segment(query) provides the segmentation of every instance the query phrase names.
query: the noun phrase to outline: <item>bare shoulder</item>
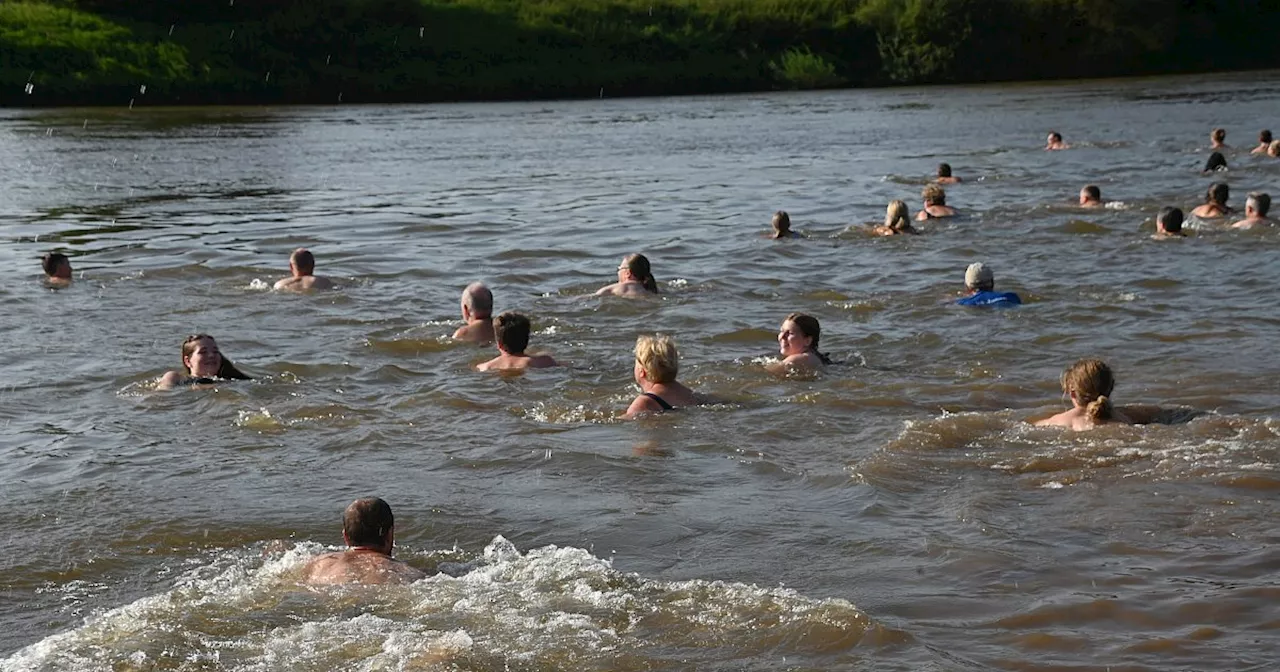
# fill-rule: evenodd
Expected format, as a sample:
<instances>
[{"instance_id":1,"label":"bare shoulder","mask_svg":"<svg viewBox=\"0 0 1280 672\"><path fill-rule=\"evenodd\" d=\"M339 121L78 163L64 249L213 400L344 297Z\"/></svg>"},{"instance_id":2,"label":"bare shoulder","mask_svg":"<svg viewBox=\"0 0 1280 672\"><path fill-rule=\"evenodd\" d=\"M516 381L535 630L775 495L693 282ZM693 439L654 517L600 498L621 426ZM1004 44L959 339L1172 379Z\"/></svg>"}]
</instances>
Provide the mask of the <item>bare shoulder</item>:
<instances>
[{"instance_id":1,"label":"bare shoulder","mask_svg":"<svg viewBox=\"0 0 1280 672\"><path fill-rule=\"evenodd\" d=\"M615 283L607 286L603 287L596 292L594 296L617 295L619 292L619 283Z\"/></svg>"},{"instance_id":2,"label":"bare shoulder","mask_svg":"<svg viewBox=\"0 0 1280 672\"><path fill-rule=\"evenodd\" d=\"M476 365L476 371L488 371L494 369L499 363L502 357L497 357L495 358Z\"/></svg>"},{"instance_id":3,"label":"bare shoulder","mask_svg":"<svg viewBox=\"0 0 1280 672\"><path fill-rule=\"evenodd\" d=\"M171 389L177 385L180 384L184 377L184 374L180 372L171 370L162 375L158 381L157 389Z\"/></svg>"},{"instance_id":4,"label":"bare shoulder","mask_svg":"<svg viewBox=\"0 0 1280 672\"><path fill-rule=\"evenodd\" d=\"M633 418L640 414L658 412L662 410L659 404L648 396L642 394L636 397L625 412L624 418Z\"/></svg>"},{"instance_id":5,"label":"bare shoulder","mask_svg":"<svg viewBox=\"0 0 1280 672\"><path fill-rule=\"evenodd\" d=\"M287 277L279 280L274 284L273 289L278 290L291 290L296 288L297 280L299 279L292 277Z\"/></svg>"},{"instance_id":6,"label":"bare shoulder","mask_svg":"<svg viewBox=\"0 0 1280 672\"><path fill-rule=\"evenodd\" d=\"M1071 418L1071 411L1066 411L1034 422L1034 426L1042 426L1071 427L1073 424Z\"/></svg>"}]
</instances>

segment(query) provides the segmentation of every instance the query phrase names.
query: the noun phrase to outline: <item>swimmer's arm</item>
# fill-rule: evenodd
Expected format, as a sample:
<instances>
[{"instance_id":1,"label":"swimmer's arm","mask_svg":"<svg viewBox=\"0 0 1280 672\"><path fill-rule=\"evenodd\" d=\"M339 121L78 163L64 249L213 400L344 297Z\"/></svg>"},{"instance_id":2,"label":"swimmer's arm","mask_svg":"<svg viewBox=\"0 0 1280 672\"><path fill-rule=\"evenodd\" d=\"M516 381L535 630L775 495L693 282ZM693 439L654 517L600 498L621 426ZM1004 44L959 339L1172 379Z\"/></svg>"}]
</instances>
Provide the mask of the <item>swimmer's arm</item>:
<instances>
[{"instance_id":1,"label":"swimmer's arm","mask_svg":"<svg viewBox=\"0 0 1280 672\"><path fill-rule=\"evenodd\" d=\"M663 410L654 400L644 395L640 395L631 403L624 415L624 419L631 419L642 413L654 413Z\"/></svg>"},{"instance_id":2,"label":"swimmer's arm","mask_svg":"<svg viewBox=\"0 0 1280 672\"><path fill-rule=\"evenodd\" d=\"M156 390L167 390L172 389L182 381L184 377L184 375L176 371L168 371L159 379Z\"/></svg>"},{"instance_id":3,"label":"swimmer's arm","mask_svg":"<svg viewBox=\"0 0 1280 672\"><path fill-rule=\"evenodd\" d=\"M290 277L279 279L273 286L273 290L282 290L291 288L296 278Z\"/></svg>"},{"instance_id":4,"label":"swimmer's arm","mask_svg":"<svg viewBox=\"0 0 1280 672\"><path fill-rule=\"evenodd\" d=\"M594 296L616 295L621 283L614 283L602 288L595 293Z\"/></svg>"}]
</instances>

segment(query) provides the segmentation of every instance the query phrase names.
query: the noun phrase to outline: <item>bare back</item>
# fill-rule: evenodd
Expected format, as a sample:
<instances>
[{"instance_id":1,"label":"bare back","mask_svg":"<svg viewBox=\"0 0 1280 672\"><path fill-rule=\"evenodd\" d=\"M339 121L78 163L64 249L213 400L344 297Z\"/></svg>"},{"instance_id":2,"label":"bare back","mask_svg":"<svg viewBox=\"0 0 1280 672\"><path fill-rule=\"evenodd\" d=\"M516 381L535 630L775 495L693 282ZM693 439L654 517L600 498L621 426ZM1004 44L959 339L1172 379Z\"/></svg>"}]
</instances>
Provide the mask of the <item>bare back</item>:
<instances>
[{"instance_id":1,"label":"bare back","mask_svg":"<svg viewBox=\"0 0 1280 672\"><path fill-rule=\"evenodd\" d=\"M281 279L275 283L274 289L278 290L297 291L322 290L328 290L333 289L334 285L329 279L321 276L308 275L306 276L295 276Z\"/></svg>"},{"instance_id":2,"label":"bare back","mask_svg":"<svg viewBox=\"0 0 1280 672\"><path fill-rule=\"evenodd\" d=\"M596 296L608 295L629 297L644 296L652 296L655 294L644 287L643 283L636 281L625 281L612 284L602 288L596 292Z\"/></svg>"},{"instance_id":3,"label":"bare back","mask_svg":"<svg viewBox=\"0 0 1280 672\"><path fill-rule=\"evenodd\" d=\"M492 319L484 318L472 322L457 329L453 335L454 340L470 342L480 344L486 344L494 342L494 333Z\"/></svg>"},{"instance_id":4,"label":"bare back","mask_svg":"<svg viewBox=\"0 0 1280 672\"><path fill-rule=\"evenodd\" d=\"M356 549L326 554L311 560L303 570L303 582L315 585L363 584L370 585L395 584L407 584L425 577L423 572L381 553L367 550Z\"/></svg>"},{"instance_id":5,"label":"bare back","mask_svg":"<svg viewBox=\"0 0 1280 672\"><path fill-rule=\"evenodd\" d=\"M521 354L517 355L502 353L497 357L476 366L479 371L502 370L519 370L557 367L558 363L550 355L529 355Z\"/></svg>"}]
</instances>

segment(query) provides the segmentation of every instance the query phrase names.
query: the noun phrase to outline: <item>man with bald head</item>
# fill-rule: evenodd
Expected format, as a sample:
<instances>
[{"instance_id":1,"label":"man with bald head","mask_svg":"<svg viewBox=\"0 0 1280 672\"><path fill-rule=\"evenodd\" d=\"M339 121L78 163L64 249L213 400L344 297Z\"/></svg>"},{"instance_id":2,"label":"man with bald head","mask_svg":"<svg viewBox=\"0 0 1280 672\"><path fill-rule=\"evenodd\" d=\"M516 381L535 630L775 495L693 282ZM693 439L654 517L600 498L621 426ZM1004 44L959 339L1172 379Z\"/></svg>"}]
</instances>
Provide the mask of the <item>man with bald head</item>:
<instances>
[{"instance_id":1,"label":"man with bald head","mask_svg":"<svg viewBox=\"0 0 1280 672\"><path fill-rule=\"evenodd\" d=\"M494 330L492 321L493 297L491 290L481 282L474 282L463 290L461 298L461 309L463 318L466 324L456 330L453 336L455 340L465 341L482 344L494 342Z\"/></svg>"},{"instance_id":2,"label":"man with bald head","mask_svg":"<svg viewBox=\"0 0 1280 672\"><path fill-rule=\"evenodd\" d=\"M346 508L343 518L343 539L349 550L326 554L311 560L303 570L303 581L312 584L406 584L425 577L423 572L392 558L394 543L394 518L390 507L383 499L370 497L356 500Z\"/></svg>"},{"instance_id":3,"label":"man with bald head","mask_svg":"<svg viewBox=\"0 0 1280 672\"><path fill-rule=\"evenodd\" d=\"M333 288L333 284L329 279L314 275L315 260L313 254L305 248L298 248L290 255L290 264L291 276L275 282L274 289L279 290L301 291L308 290L327 290Z\"/></svg>"}]
</instances>

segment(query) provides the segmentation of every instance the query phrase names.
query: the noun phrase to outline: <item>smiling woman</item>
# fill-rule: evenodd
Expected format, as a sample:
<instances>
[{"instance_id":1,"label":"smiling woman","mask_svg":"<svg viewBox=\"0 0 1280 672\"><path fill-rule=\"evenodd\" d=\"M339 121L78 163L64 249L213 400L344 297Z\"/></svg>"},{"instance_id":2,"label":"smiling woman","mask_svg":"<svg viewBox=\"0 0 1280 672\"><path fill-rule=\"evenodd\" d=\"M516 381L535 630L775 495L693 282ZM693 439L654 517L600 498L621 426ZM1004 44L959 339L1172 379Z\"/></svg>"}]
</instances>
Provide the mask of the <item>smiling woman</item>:
<instances>
[{"instance_id":1,"label":"smiling woman","mask_svg":"<svg viewBox=\"0 0 1280 672\"><path fill-rule=\"evenodd\" d=\"M248 380L252 378L242 372L227 358L222 355L213 337L206 334L199 334L188 337L182 344L181 353L183 371L168 371L159 381L157 389L170 389L180 385L211 384L219 380Z\"/></svg>"}]
</instances>

